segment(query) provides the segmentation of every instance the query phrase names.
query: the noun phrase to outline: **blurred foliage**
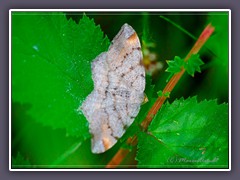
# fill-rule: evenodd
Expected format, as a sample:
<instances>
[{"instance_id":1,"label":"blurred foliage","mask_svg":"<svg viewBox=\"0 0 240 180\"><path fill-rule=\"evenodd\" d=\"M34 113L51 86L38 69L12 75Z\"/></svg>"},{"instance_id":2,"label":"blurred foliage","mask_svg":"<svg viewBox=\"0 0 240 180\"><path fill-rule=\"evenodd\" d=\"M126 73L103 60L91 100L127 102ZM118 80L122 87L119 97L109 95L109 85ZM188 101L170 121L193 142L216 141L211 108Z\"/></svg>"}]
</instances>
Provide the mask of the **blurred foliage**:
<instances>
[{"instance_id":1,"label":"blurred foliage","mask_svg":"<svg viewBox=\"0 0 240 180\"><path fill-rule=\"evenodd\" d=\"M101 12L92 12L80 13L74 12L60 13L38 12L12 12L12 19L12 145L12 166L17 169L29 164L34 168L104 168L120 147L124 147L124 140L137 133L140 139L139 147L145 147L137 152L134 150L126 163L135 164L134 155L138 152L139 167L145 163L152 163L139 157L148 155L146 149L156 148L157 153L152 152L152 157L164 154L173 154L164 146L159 144L157 138L161 138L157 134L151 135L142 132L138 125L145 117L158 95L165 86L169 73L164 72L167 67L166 60L174 59L176 55L184 57L189 51L207 23L211 22L216 29L216 33L210 38L199 54L199 58L205 63L201 68L202 73L196 73L194 78L185 74L171 93L170 103L184 102L183 100L173 101L177 98L182 97L186 98L197 95L199 107L195 99L193 104L197 109L204 103L213 105L211 114L214 110L216 116L225 117L225 121L217 123L212 118L207 120L199 116L192 120L198 122L203 122L202 132L207 130L208 126L214 130L214 122L224 133L221 137L225 138L222 145L224 158L222 162L226 165L227 160L226 151L226 135L228 128L226 120L227 104L219 106L210 99L217 99L218 103L228 103L228 17L228 13L178 13L166 12L162 13L152 12ZM85 118L78 109L81 103L93 88L90 63L98 54L108 49L109 43L124 23L130 24L136 31L142 42L142 48L144 56L144 64L148 73L145 93L148 100L142 107L139 115L123 137L115 146L105 153L98 155L92 154L90 150L90 136L88 132L88 124ZM206 134L206 143L211 141L219 135L217 130L212 138ZM189 167L200 167L193 163L188 163ZM159 111L155 119L155 124L161 115ZM172 108L169 103L164 109ZM172 139L176 136L168 138L168 144ZM184 122L183 116L187 114L178 117ZM168 123L169 127L172 121L168 119ZM159 128L163 125L159 121ZM209 152L215 150L210 148ZM205 99L210 100L200 102ZM178 152L183 152L178 148ZM161 151L158 146L162 147ZM212 156L216 155L208 153Z\"/></svg>"},{"instance_id":2,"label":"blurred foliage","mask_svg":"<svg viewBox=\"0 0 240 180\"><path fill-rule=\"evenodd\" d=\"M206 65L203 66L203 77L201 82L199 82L199 89L195 91L201 99L208 98L208 99L213 98L217 98L219 102L228 102L228 95L227 97L228 92L229 80L228 82L229 74L229 40L228 17L228 13L218 12L210 13L208 17L207 22L212 24L215 28L215 32L207 42L204 49L202 51L203 57L207 58L208 57L209 59Z\"/></svg>"},{"instance_id":3,"label":"blurred foliage","mask_svg":"<svg viewBox=\"0 0 240 180\"><path fill-rule=\"evenodd\" d=\"M25 159L24 158L18 151L18 153L16 157L13 157L12 162L13 168L31 168L31 165L29 161Z\"/></svg>"}]
</instances>

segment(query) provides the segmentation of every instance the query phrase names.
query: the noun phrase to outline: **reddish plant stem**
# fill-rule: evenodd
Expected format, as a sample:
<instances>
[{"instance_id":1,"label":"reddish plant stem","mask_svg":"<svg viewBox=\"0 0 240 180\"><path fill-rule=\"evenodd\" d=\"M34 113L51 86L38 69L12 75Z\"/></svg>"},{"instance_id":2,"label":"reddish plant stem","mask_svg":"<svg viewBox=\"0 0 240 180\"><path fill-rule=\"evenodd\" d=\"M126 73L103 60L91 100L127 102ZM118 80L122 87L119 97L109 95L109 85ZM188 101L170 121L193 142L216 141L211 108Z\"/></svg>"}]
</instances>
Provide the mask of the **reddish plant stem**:
<instances>
[{"instance_id":1,"label":"reddish plant stem","mask_svg":"<svg viewBox=\"0 0 240 180\"><path fill-rule=\"evenodd\" d=\"M166 96L160 96L156 101L152 107L149 111L146 117L142 123L141 125L145 131L146 130L147 130L148 125L150 124L154 116L158 111L161 107L167 98ZM165 87L163 91L163 94L167 92L171 92L177 83L184 73L185 71L183 68L180 72L174 75L173 76L170 80L168 84Z\"/></svg>"},{"instance_id":2,"label":"reddish plant stem","mask_svg":"<svg viewBox=\"0 0 240 180\"><path fill-rule=\"evenodd\" d=\"M129 150L127 149L120 148L113 158L111 160L106 166L106 168L116 168L120 163L127 155L129 152Z\"/></svg>"},{"instance_id":3,"label":"reddish plant stem","mask_svg":"<svg viewBox=\"0 0 240 180\"><path fill-rule=\"evenodd\" d=\"M197 54L201 48L211 35L214 31L214 27L210 24L208 25L207 25L190 51L185 58L185 61L189 61L188 60L193 54ZM156 100L156 101L152 107L149 111L146 117L141 124L143 130L147 130L148 127L152 120L154 116L158 111L161 107L167 98L168 97L162 96ZM129 152L129 150L121 148L119 150L107 165L106 168L116 168L122 161L127 155ZM180 72L172 76L172 77L169 81L165 87L163 91L163 94L167 92L171 92L180 79L186 70L183 68ZM134 137L130 138L127 140L127 144L132 145L138 144L137 143L137 139L136 134Z\"/></svg>"}]
</instances>

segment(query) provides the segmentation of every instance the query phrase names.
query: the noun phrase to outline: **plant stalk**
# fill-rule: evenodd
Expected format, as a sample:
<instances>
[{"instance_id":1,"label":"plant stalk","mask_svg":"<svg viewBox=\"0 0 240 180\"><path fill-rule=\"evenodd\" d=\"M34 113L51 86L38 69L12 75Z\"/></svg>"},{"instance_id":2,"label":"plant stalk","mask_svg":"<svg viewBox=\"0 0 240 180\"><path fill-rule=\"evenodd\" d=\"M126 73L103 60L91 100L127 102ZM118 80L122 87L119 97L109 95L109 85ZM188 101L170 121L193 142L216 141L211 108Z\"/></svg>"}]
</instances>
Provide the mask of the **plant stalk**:
<instances>
[{"instance_id":1,"label":"plant stalk","mask_svg":"<svg viewBox=\"0 0 240 180\"><path fill-rule=\"evenodd\" d=\"M184 60L187 61L193 54L197 54L209 38L214 31L215 28L210 24L208 24L205 29L204 29L196 42L190 51L187 55ZM166 96L160 96L149 111L146 117L141 124L142 128L146 131L153 118L155 115L159 110L167 98ZM122 161L127 155L130 151L127 149L120 148L118 151L105 167L108 168L116 168ZM185 70L183 67L182 70L174 75L172 77L169 81L165 87L163 91L163 94L167 92L171 92L179 81L183 74L184 74ZM132 145L136 145L137 143L137 136L135 135L136 136L130 138L127 140L127 144Z\"/></svg>"}]
</instances>

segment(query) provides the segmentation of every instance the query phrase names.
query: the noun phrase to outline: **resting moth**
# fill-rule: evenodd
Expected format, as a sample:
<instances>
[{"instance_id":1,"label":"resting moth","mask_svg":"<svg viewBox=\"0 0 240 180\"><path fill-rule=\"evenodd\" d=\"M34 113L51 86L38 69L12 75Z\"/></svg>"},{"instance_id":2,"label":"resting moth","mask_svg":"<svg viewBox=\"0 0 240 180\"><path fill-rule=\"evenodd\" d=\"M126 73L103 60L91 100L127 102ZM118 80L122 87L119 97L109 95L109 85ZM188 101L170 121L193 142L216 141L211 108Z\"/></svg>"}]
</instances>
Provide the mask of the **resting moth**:
<instances>
[{"instance_id":1,"label":"resting moth","mask_svg":"<svg viewBox=\"0 0 240 180\"><path fill-rule=\"evenodd\" d=\"M80 108L87 119L89 123L89 130L92 135L91 144L91 149L93 153L102 153L111 148L116 143L118 139L122 137L128 127L132 124L140 109L141 104L144 100L145 78L145 70L142 63L143 54L142 54L140 41L134 29L129 24L124 24L118 33L114 38L107 52L104 52L100 54L93 60L91 65L92 73L92 78L94 82L94 89L87 97Z\"/></svg>"}]
</instances>

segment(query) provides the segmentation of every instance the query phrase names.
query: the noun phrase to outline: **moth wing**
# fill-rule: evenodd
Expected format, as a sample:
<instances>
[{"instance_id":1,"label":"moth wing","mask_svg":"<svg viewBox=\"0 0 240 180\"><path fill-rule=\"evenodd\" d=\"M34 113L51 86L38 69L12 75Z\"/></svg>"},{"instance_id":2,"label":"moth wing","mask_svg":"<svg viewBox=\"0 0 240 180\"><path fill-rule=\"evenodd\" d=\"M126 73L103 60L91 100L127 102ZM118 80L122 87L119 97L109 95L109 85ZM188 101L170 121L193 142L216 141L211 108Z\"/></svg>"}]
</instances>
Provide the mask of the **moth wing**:
<instances>
[{"instance_id":1,"label":"moth wing","mask_svg":"<svg viewBox=\"0 0 240 180\"><path fill-rule=\"evenodd\" d=\"M83 103L81 108L89 123L89 128L92 135L92 153L101 153L111 148L124 133L127 127L131 125L138 113L142 102L144 98L145 80L145 71L142 62L142 55L140 42L136 33L132 27L127 24L124 24L119 32L113 40L108 52L101 53L92 63L92 76L94 83L94 90L86 99Z\"/></svg>"}]
</instances>

